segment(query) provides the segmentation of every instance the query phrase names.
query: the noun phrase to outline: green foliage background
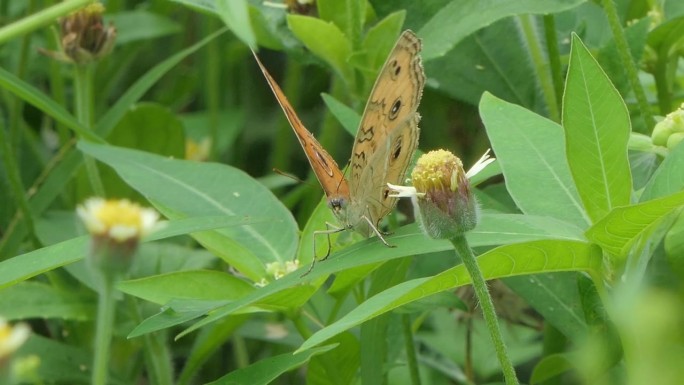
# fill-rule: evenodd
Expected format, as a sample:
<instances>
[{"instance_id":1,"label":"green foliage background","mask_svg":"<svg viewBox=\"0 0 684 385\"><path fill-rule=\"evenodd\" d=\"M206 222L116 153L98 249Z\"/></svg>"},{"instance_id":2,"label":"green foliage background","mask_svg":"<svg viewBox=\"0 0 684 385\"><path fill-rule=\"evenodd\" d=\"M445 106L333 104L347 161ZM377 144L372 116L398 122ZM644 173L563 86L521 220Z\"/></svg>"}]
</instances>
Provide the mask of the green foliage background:
<instances>
[{"instance_id":1,"label":"green foliage background","mask_svg":"<svg viewBox=\"0 0 684 385\"><path fill-rule=\"evenodd\" d=\"M684 144L663 147L650 140L655 123L681 105L684 4L680 1L485 0L427 1L319 0L312 14L298 14L266 2L237 0L107 1L105 19L117 27L117 44L111 55L91 66L86 89L78 80L82 69L41 56L37 48L58 50L57 20L88 1L54 1L0 2L0 124L3 156L0 171L0 317L29 322L35 332L13 360L38 355L41 363L25 371L22 383L88 384L96 301L95 284L84 264L88 240L75 215L75 206L101 190L107 198L129 198L157 208L170 222L142 244L128 278L119 283L115 335L110 367L112 383L364 384L410 384L497 383L503 381L489 337L466 288L471 279L447 242L428 239L412 221L411 207L403 206L386 220L393 249L348 233L333 239L333 255L303 278L298 271L275 281L266 264L297 259L304 265L326 252L322 241L314 251L313 232L334 221L292 132L251 55L254 48L309 128L342 166L347 162L360 113L377 73L402 29L412 29L423 40L423 62L428 80L421 106L421 152L446 147L470 165L490 146L498 160L473 179L482 208L481 224L467 235L481 269L491 286L510 355L523 384L678 384L682 377L684 302L682 281L684 249ZM188 141L206 144L203 162L184 160ZM297 183L272 171L273 167L298 176L308 182Z\"/></svg>"}]
</instances>

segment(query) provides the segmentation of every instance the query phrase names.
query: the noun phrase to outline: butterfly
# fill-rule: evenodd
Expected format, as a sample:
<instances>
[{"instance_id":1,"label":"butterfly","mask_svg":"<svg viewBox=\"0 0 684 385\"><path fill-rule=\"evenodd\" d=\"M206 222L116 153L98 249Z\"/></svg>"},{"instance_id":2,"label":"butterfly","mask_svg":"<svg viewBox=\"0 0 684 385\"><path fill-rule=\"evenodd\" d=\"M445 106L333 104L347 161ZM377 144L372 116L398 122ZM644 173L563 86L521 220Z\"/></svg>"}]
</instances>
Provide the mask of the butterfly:
<instances>
[{"instance_id":1,"label":"butterfly","mask_svg":"<svg viewBox=\"0 0 684 385\"><path fill-rule=\"evenodd\" d=\"M386 246L391 247L378 229L380 220L394 208L398 198L390 197L387 183L401 184L418 144L420 116L417 111L425 82L425 77L420 57L421 41L412 31L406 30L400 36L379 73L366 105L356 136L351 155L348 179L328 153L303 124L282 91L255 54L256 60L296 135L320 184L326 194L328 205L343 227L319 231L313 234L326 234L352 228L366 237L375 234Z\"/></svg>"}]
</instances>

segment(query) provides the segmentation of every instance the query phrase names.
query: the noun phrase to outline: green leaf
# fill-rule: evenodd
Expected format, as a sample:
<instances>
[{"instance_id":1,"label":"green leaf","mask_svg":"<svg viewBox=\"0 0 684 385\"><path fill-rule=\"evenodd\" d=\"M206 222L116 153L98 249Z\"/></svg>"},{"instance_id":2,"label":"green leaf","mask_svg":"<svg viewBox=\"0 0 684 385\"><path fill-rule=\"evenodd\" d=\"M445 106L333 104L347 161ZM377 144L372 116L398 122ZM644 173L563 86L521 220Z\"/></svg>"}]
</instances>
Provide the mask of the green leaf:
<instances>
[{"instance_id":1,"label":"green leaf","mask_svg":"<svg viewBox=\"0 0 684 385\"><path fill-rule=\"evenodd\" d=\"M684 173L681 171L684 170L684 141L674 148L660 165L645 187L640 198L640 202L644 202L655 198L660 197L680 191L684 189Z\"/></svg>"},{"instance_id":2,"label":"green leaf","mask_svg":"<svg viewBox=\"0 0 684 385\"><path fill-rule=\"evenodd\" d=\"M87 350L46 338L36 334L32 334L25 344L16 352L16 357L24 357L32 355L40 358L40 364L37 368L37 375L38 377L54 383L77 384L90 384L91 376L92 351ZM110 376L110 383L116 385L125 383Z\"/></svg>"},{"instance_id":3,"label":"green leaf","mask_svg":"<svg viewBox=\"0 0 684 385\"><path fill-rule=\"evenodd\" d=\"M573 360L566 354L553 354L544 357L536 364L531 375L530 384L538 384L551 379L575 367L572 363Z\"/></svg>"},{"instance_id":4,"label":"green leaf","mask_svg":"<svg viewBox=\"0 0 684 385\"><path fill-rule=\"evenodd\" d=\"M374 71L369 85L372 85L377 73L381 67L386 61L391 50L397 38L402 31L402 27L406 16L406 12L402 10L389 14L375 25L369 29L362 43L361 47L365 52L366 59L365 61L367 70Z\"/></svg>"},{"instance_id":5,"label":"green leaf","mask_svg":"<svg viewBox=\"0 0 684 385\"><path fill-rule=\"evenodd\" d=\"M366 0L317 0L316 6L320 19L334 24L352 41L358 42L365 19L366 9Z\"/></svg>"},{"instance_id":6,"label":"green leaf","mask_svg":"<svg viewBox=\"0 0 684 385\"><path fill-rule=\"evenodd\" d=\"M560 12L575 7L586 0L547 0L543 1L535 0L463 0L455 2L451 2L439 10L420 30L418 35L424 39L423 59L427 61L443 56L465 37L480 29L508 16L524 14L546 14Z\"/></svg>"},{"instance_id":7,"label":"green leaf","mask_svg":"<svg viewBox=\"0 0 684 385\"><path fill-rule=\"evenodd\" d=\"M396 247L388 248L375 239L369 239L359 242L331 255L326 261L317 263L313 270L303 278L299 279L309 266L304 266L298 270L264 287L245 297L214 311L206 317L181 333L178 338L190 332L247 307L261 302L288 288L302 284L302 279L308 282L314 282L333 273L404 257L409 256L417 256L452 249L451 244L444 240L435 240L425 237L415 224L400 228L393 236L387 238L388 242ZM467 234L468 242L472 247L489 246L498 244L542 239L583 240L582 230L563 222L552 219L510 214L495 215L483 214L481 221L477 228Z\"/></svg>"},{"instance_id":8,"label":"green leaf","mask_svg":"<svg viewBox=\"0 0 684 385\"><path fill-rule=\"evenodd\" d=\"M252 29L249 15L248 2L245 0L215 0L214 4L218 15L237 37L251 49L256 49L256 39Z\"/></svg>"},{"instance_id":9,"label":"green leaf","mask_svg":"<svg viewBox=\"0 0 684 385\"><path fill-rule=\"evenodd\" d=\"M565 335L569 340L576 341L584 337L587 331L587 324L581 307L580 296L577 283L577 273L571 272L562 272L564 273L537 274L530 276L520 276L504 278L504 283L534 309L543 316L544 320Z\"/></svg>"},{"instance_id":10,"label":"green leaf","mask_svg":"<svg viewBox=\"0 0 684 385\"><path fill-rule=\"evenodd\" d=\"M331 23L326 22L320 19L312 17L291 14L287 16L288 25L296 37L315 55L319 57L330 65L337 74L348 84L354 84L353 72L347 61L352 51L352 46L350 41L338 27Z\"/></svg>"},{"instance_id":11,"label":"green leaf","mask_svg":"<svg viewBox=\"0 0 684 385\"><path fill-rule=\"evenodd\" d=\"M0 67L0 87L12 93L27 102L76 132L80 138L86 139L101 143L105 142L102 138L92 132L84 126L71 114L62 106L50 98L30 84L23 81L11 73Z\"/></svg>"},{"instance_id":12,"label":"green leaf","mask_svg":"<svg viewBox=\"0 0 684 385\"><path fill-rule=\"evenodd\" d=\"M11 258L0 262L0 289L10 286L56 268L82 260L86 255L89 236L82 236ZM166 226L142 241L151 241L179 235L225 227L253 223L250 219L239 217L225 217L207 216L166 222Z\"/></svg>"},{"instance_id":13,"label":"green leaf","mask_svg":"<svg viewBox=\"0 0 684 385\"><path fill-rule=\"evenodd\" d=\"M572 223L582 228L588 227L589 220L584 211L567 164L563 132L560 126L555 123L521 107L508 103L485 92L480 103L480 113L488 135L504 175L507 189L518 207L526 214L549 216ZM538 188L542 183L545 188Z\"/></svg>"},{"instance_id":14,"label":"green leaf","mask_svg":"<svg viewBox=\"0 0 684 385\"><path fill-rule=\"evenodd\" d=\"M212 34L192 46L181 51L157 65L148 71L121 95L95 126L95 132L103 137L107 136L132 105L136 103L156 82L174 66L221 34L226 31L223 29ZM82 154L77 151L70 151L52 170L41 186L37 193L30 197L29 204L32 212L36 215L41 214L63 190L64 183L73 177L77 169L82 163ZM12 230L3 235L2 242L0 242L0 255L14 255L17 247L27 232L24 222L20 222Z\"/></svg>"},{"instance_id":15,"label":"green leaf","mask_svg":"<svg viewBox=\"0 0 684 385\"><path fill-rule=\"evenodd\" d=\"M335 347L335 344L318 348L292 353L287 353L267 358L257 362L245 368L237 369L215 381L208 384L219 385L223 384L228 385L240 384L261 385L266 385L270 383L281 374L296 368L304 364L312 357L329 351Z\"/></svg>"},{"instance_id":16,"label":"green leaf","mask_svg":"<svg viewBox=\"0 0 684 385\"><path fill-rule=\"evenodd\" d=\"M338 100L329 94L323 93L322 97L326 105L335 118L340 122L345 130L353 136L355 136L362 117L354 110Z\"/></svg>"},{"instance_id":17,"label":"green leaf","mask_svg":"<svg viewBox=\"0 0 684 385\"><path fill-rule=\"evenodd\" d=\"M145 41L173 34L180 33L182 29L181 25L169 18L142 10L120 12L113 14L105 14L105 21L111 21L117 28L116 45L122 45L137 41Z\"/></svg>"},{"instance_id":18,"label":"green leaf","mask_svg":"<svg viewBox=\"0 0 684 385\"><path fill-rule=\"evenodd\" d=\"M568 162L580 196L591 219L595 222L607 215L614 207L630 204L631 188L631 174L628 161L627 151L630 129L629 113L622 99L598 64L577 36L573 34L569 66L563 103L563 127L565 131Z\"/></svg>"},{"instance_id":19,"label":"green leaf","mask_svg":"<svg viewBox=\"0 0 684 385\"><path fill-rule=\"evenodd\" d=\"M586 232L587 238L600 246L606 251L616 256L626 257L631 247L641 236L649 231L674 210L684 206L684 190L674 194L635 205L615 208Z\"/></svg>"},{"instance_id":20,"label":"green leaf","mask_svg":"<svg viewBox=\"0 0 684 385\"><path fill-rule=\"evenodd\" d=\"M55 4L31 15L24 17L13 23L4 25L0 30L0 46L8 41L22 35L43 27L52 23L57 19L87 5L91 0L67 0Z\"/></svg>"},{"instance_id":21,"label":"green leaf","mask_svg":"<svg viewBox=\"0 0 684 385\"><path fill-rule=\"evenodd\" d=\"M493 24L475 34L468 36L444 56L425 62L425 71L429 76L428 85L448 94L457 99L465 101L476 106L485 90L504 100L533 110L540 114L545 113L537 79L537 75L532 65L528 52L523 44L511 44L510 40L500 38L504 36L517 36L519 28L514 19L504 19Z\"/></svg>"},{"instance_id":22,"label":"green leaf","mask_svg":"<svg viewBox=\"0 0 684 385\"><path fill-rule=\"evenodd\" d=\"M221 214L229 216L258 216L268 212L270 222L227 228L206 234L192 234L202 242L208 242L205 246L253 280L258 281L263 277L265 262L283 262L292 260L296 250L298 239L297 225L289 210L266 188L242 171L223 164L203 163L170 159L138 151L108 146L96 145L80 142L79 148L90 155L114 168L129 185L153 201L156 207L166 215L175 218Z\"/></svg>"},{"instance_id":23,"label":"green leaf","mask_svg":"<svg viewBox=\"0 0 684 385\"><path fill-rule=\"evenodd\" d=\"M68 291L63 291L47 284L35 282L23 282L14 286L0 290L0 313L6 320L15 320L35 318L48 319L60 319L81 321L90 320L95 313L96 303L95 297Z\"/></svg>"},{"instance_id":24,"label":"green leaf","mask_svg":"<svg viewBox=\"0 0 684 385\"><path fill-rule=\"evenodd\" d=\"M119 282L117 288L124 292L158 304L164 304L174 299L224 300L239 298L253 291L254 286L243 280L232 275L217 271L205 270L201 271L188 271L172 273Z\"/></svg>"},{"instance_id":25,"label":"green leaf","mask_svg":"<svg viewBox=\"0 0 684 385\"><path fill-rule=\"evenodd\" d=\"M478 256L478 264L485 278L490 279L545 272L564 271L586 271L592 274L597 274L601 268L602 258L600 249L588 243L572 241L538 241L526 243L502 246ZM462 264L431 277L411 280L395 286L368 299L337 321L313 334L299 349L303 350L317 345L336 335L364 322L401 306L444 291L471 283L470 277Z\"/></svg>"}]
</instances>

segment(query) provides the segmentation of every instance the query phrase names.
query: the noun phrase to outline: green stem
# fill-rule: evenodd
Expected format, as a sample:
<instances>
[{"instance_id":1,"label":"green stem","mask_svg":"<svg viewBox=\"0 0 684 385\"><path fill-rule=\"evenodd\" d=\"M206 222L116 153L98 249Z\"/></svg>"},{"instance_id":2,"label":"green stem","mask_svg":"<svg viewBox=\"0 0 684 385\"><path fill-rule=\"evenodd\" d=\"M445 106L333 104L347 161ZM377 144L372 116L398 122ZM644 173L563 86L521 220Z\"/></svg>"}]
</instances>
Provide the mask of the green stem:
<instances>
[{"instance_id":1,"label":"green stem","mask_svg":"<svg viewBox=\"0 0 684 385\"><path fill-rule=\"evenodd\" d=\"M543 17L545 34L545 39L547 50L547 57L548 57L551 76L556 97L557 108L560 108L563 95L563 79L561 67L559 46L556 34L555 17L552 13Z\"/></svg>"},{"instance_id":2,"label":"green stem","mask_svg":"<svg viewBox=\"0 0 684 385\"><path fill-rule=\"evenodd\" d=\"M484 278L477 264L477 261L464 236L459 236L450 240L454 247L456 252L461 258L471 278L474 289L483 313L483 316L493 342L497 356L501 364L506 385L519 384L514 368L506 352L506 349L494 309L493 303L488 291Z\"/></svg>"},{"instance_id":3,"label":"green stem","mask_svg":"<svg viewBox=\"0 0 684 385\"><path fill-rule=\"evenodd\" d=\"M62 2L19 20L0 29L0 45L16 37L30 32L52 23L57 19L93 1L94 0L67 0Z\"/></svg>"},{"instance_id":4,"label":"green stem","mask_svg":"<svg viewBox=\"0 0 684 385\"><path fill-rule=\"evenodd\" d=\"M19 168L12 146L6 135L5 127L0 126L0 142L4 148L2 150L3 162L10 186L19 212L23 218L28 230L31 241L33 245L36 249L42 247L38 239L35 230L35 226L23 183L21 179ZM4 245L5 239L2 240ZM0 260L4 259L0 256Z\"/></svg>"},{"instance_id":5,"label":"green stem","mask_svg":"<svg viewBox=\"0 0 684 385\"><path fill-rule=\"evenodd\" d=\"M638 72L627 43L627 41L613 0L602 0L602 4L614 37L616 48L620 56L623 65L626 71L627 77L637 100L639 109L645 125L642 130L649 131L655 124L644 90L638 78Z\"/></svg>"},{"instance_id":6,"label":"green stem","mask_svg":"<svg viewBox=\"0 0 684 385\"><path fill-rule=\"evenodd\" d=\"M173 384L173 368L171 364L171 355L165 341L163 332L155 332L143 335L144 352L146 364L146 368L152 384ZM136 324L142 323L142 318L139 303L133 296L126 296L126 300L130 309L132 317Z\"/></svg>"},{"instance_id":7,"label":"green stem","mask_svg":"<svg viewBox=\"0 0 684 385\"><path fill-rule=\"evenodd\" d=\"M94 64L86 65L74 65L75 110L77 119L81 123L90 131L92 131L94 117ZM92 157L85 155L84 160L87 176L94 194L101 197L105 196L103 184L98 170L95 161Z\"/></svg>"},{"instance_id":8,"label":"green stem","mask_svg":"<svg viewBox=\"0 0 684 385\"><path fill-rule=\"evenodd\" d=\"M113 279L105 274L101 282L99 297L97 319L95 342L95 354L92 375L92 385L105 385L107 382L109 353L113 331L115 312L115 305Z\"/></svg>"},{"instance_id":9,"label":"green stem","mask_svg":"<svg viewBox=\"0 0 684 385\"><path fill-rule=\"evenodd\" d=\"M535 71L539 80L540 87L550 118L555 121L560 121L560 113L558 107L554 85L551 74L548 70L546 60L540 42L541 40L538 35L532 15L518 15L519 25L523 34Z\"/></svg>"},{"instance_id":10,"label":"green stem","mask_svg":"<svg viewBox=\"0 0 684 385\"><path fill-rule=\"evenodd\" d=\"M404 338L407 361L407 365L408 367L412 385L419 385L421 384L418 365L417 361L410 315L408 314L402 314L402 326Z\"/></svg>"}]
</instances>

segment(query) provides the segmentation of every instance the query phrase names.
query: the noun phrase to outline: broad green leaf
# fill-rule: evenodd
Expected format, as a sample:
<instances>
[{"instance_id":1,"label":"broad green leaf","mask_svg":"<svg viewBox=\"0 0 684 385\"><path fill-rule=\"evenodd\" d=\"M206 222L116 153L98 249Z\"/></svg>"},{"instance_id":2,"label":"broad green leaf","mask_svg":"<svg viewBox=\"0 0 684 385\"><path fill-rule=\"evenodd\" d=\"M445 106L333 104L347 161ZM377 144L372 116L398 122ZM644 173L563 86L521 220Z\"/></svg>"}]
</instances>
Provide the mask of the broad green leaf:
<instances>
[{"instance_id":1,"label":"broad green leaf","mask_svg":"<svg viewBox=\"0 0 684 385\"><path fill-rule=\"evenodd\" d=\"M225 28L212 34L190 47L181 51L160 63L148 71L140 78L122 95L116 101L98 122L95 127L96 133L106 138L113 128L126 113L131 105L135 104L156 82L174 66L218 36L225 32ZM71 180L77 169L82 163L82 154L65 147L64 151L69 151L54 168L42 184L36 194L30 197L29 204L32 212L38 215L48 208L55 198L62 192L62 188L65 182ZM27 232L25 223L23 221L4 234L0 242L0 255L14 255L20 243L24 238Z\"/></svg>"},{"instance_id":2,"label":"broad green leaf","mask_svg":"<svg viewBox=\"0 0 684 385\"><path fill-rule=\"evenodd\" d=\"M565 146L562 128L557 124L521 107L508 103L485 92L480 104L480 113L505 178L507 189L519 208L526 214L548 216L561 220L565 220L584 229L589 223L570 173L565 154Z\"/></svg>"},{"instance_id":3,"label":"broad green leaf","mask_svg":"<svg viewBox=\"0 0 684 385\"><path fill-rule=\"evenodd\" d=\"M652 199L674 193L684 189L684 162L684 142L673 149L660 165L645 187L640 198L640 202L645 202Z\"/></svg>"},{"instance_id":4,"label":"broad green leaf","mask_svg":"<svg viewBox=\"0 0 684 385\"><path fill-rule=\"evenodd\" d=\"M527 14L546 14L560 12L575 7L586 0L463 0L449 3L438 11L419 31L418 35L424 39L424 46L423 59L427 61L443 56L465 37L480 29L508 16Z\"/></svg>"},{"instance_id":5,"label":"broad green leaf","mask_svg":"<svg viewBox=\"0 0 684 385\"><path fill-rule=\"evenodd\" d=\"M91 371L93 355L90 349L81 348L41 336L33 333L24 345L17 351L16 356L18 357L34 355L40 358L40 364L37 368L36 373L38 377L54 383L73 384L86 384L90 383L91 377ZM115 376L110 376L109 383L113 385L122 385L126 384Z\"/></svg>"},{"instance_id":6,"label":"broad green leaf","mask_svg":"<svg viewBox=\"0 0 684 385\"><path fill-rule=\"evenodd\" d=\"M45 272L82 260L85 256L89 239L86 235L11 258L0 262L0 289L10 286ZM250 219L231 217L206 216L167 222L164 228L151 235L142 241L151 241L179 235L237 225L252 223ZM266 221L263 217L260 221Z\"/></svg>"},{"instance_id":7,"label":"broad green leaf","mask_svg":"<svg viewBox=\"0 0 684 385\"><path fill-rule=\"evenodd\" d=\"M265 385L269 384L281 374L294 369L304 364L312 357L329 351L336 346L332 345L295 353L287 353L267 358L252 364L247 367L238 369L228 374L213 382L208 383L207 385L232 385L236 384Z\"/></svg>"},{"instance_id":8,"label":"broad green leaf","mask_svg":"<svg viewBox=\"0 0 684 385\"><path fill-rule=\"evenodd\" d=\"M108 138L109 143L116 146L140 150L155 154L181 159L185 157L185 138L183 124L168 108L154 103L145 102L131 107L114 128ZM100 169L100 175L108 195L120 198L127 198L140 202L140 196L136 193L116 175L115 171L103 165ZM85 192L90 195L90 188L89 183L85 182ZM82 199L88 197L80 190L78 196Z\"/></svg>"},{"instance_id":9,"label":"broad green leaf","mask_svg":"<svg viewBox=\"0 0 684 385\"><path fill-rule=\"evenodd\" d=\"M342 125L345 130L353 136L355 136L362 117L354 110L328 94L324 93L323 92L322 97L326 105L330 111Z\"/></svg>"},{"instance_id":10,"label":"broad green leaf","mask_svg":"<svg viewBox=\"0 0 684 385\"><path fill-rule=\"evenodd\" d=\"M409 256L417 256L452 249L451 245L448 241L428 239L415 225L410 225L399 229L393 236L387 238L388 242L396 247L388 248L375 239L370 239L359 242L331 255L326 261L317 263L312 271L304 277L299 278L309 267L304 265L299 270L272 283L243 298L221 308L181 333L179 337L248 306L262 302L287 288L299 285L303 282L314 282L331 274L366 265L371 265L398 258ZM483 214L480 224L467 235L471 247L487 246L544 239L575 241L584 239L581 230L561 221L552 219L510 214Z\"/></svg>"},{"instance_id":11,"label":"broad green leaf","mask_svg":"<svg viewBox=\"0 0 684 385\"><path fill-rule=\"evenodd\" d=\"M338 27L331 23L326 22L320 19L312 17L297 15L288 15L287 20L289 27L297 38L315 55L319 57L330 65L339 76L348 84L354 84L353 72L348 63L348 59L352 52L352 46L350 41Z\"/></svg>"},{"instance_id":12,"label":"broad green leaf","mask_svg":"<svg viewBox=\"0 0 684 385\"><path fill-rule=\"evenodd\" d=\"M159 304L164 304L174 299L224 300L239 298L253 291L253 285L232 275L222 272L210 270L202 270L198 271L188 271L159 275L133 280L124 281L117 284L118 289L128 294Z\"/></svg>"},{"instance_id":13,"label":"broad green leaf","mask_svg":"<svg viewBox=\"0 0 684 385\"><path fill-rule=\"evenodd\" d=\"M568 271L586 271L595 276L601 268L602 258L600 249L588 243L572 241L537 241L527 243L502 246L478 256L478 264L486 280L490 279L545 272ZM407 281L370 298L337 321L313 334L300 348L304 350L317 345L340 333L371 319L401 306L437 293L452 289L472 282L464 266L460 264L435 276Z\"/></svg>"},{"instance_id":14,"label":"broad green leaf","mask_svg":"<svg viewBox=\"0 0 684 385\"><path fill-rule=\"evenodd\" d=\"M256 39L250 23L248 4L247 0L215 0L214 3L216 9L215 10L218 15L237 37L250 48L255 49L256 47Z\"/></svg>"},{"instance_id":15,"label":"broad green leaf","mask_svg":"<svg viewBox=\"0 0 684 385\"><path fill-rule=\"evenodd\" d=\"M137 41L145 41L169 35L178 33L182 31L182 26L169 18L153 13L142 10L122 12L112 14L105 14L105 21L111 21L117 28L116 44L119 45Z\"/></svg>"},{"instance_id":16,"label":"broad green leaf","mask_svg":"<svg viewBox=\"0 0 684 385\"><path fill-rule=\"evenodd\" d=\"M573 341L583 337L587 330L587 324L581 307L580 296L577 286L577 273L571 272L540 274L504 278L503 280L508 287L521 297L534 309L543 316L544 320L555 327L569 339Z\"/></svg>"},{"instance_id":17,"label":"broad green leaf","mask_svg":"<svg viewBox=\"0 0 684 385\"><path fill-rule=\"evenodd\" d=\"M96 298L83 292L64 291L43 283L33 282L23 282L14 286L0 290L0 313L5 319L15 320L35 318L46 319L59 319L81 321L90 320L95 313L96 305Z\"/></svg>"},{"instance_id":18,"label":"broad green leaf","mask_svg":"<svg viewBox=\"0 0 684 385\"><path fill-rule=\"evenodd\" d=\"M479 102L483 93L487 91L507 101L527 108L544 115L545 109L537 81L537 75L530 60L524 44L512 44L510 39L501 39L502 36L516 37L519 33L518 26L513 19L503 19L464 39L444 56L425 62L425 72L429 75L428 86L476 106Z\"/></svg>"},{"instance_id":19,"label":"broad green leaf","mask_svg":"<svg viewBox=\"0 0 684 385\"><path fill-rule=\"evenodd\" d=\"M295 254L298 238L298 227L291 214L269 190L242 171L226 165L170 159L138 151L114 147L89 144L81 142L79 148L90 155L114 168L126 182L153 202L165 215L177 218L222 214L229 216L260 216L268 212L269 222L222 229L208 234L193 234L196 238L206 241L213 237L231 249L208 248L253 280L258 282L264 274L264 265L269 262L283 262L291 260Z\"/></svg>"},{"instance_id":20,"label":"broad green leaf","mask_svg":"<svg viewBox=\"0 0 684 385\"><path fill-rule=\"evenodd\" d=\"M563 127L565 131L568 162L581 199L590 218L595 222L607 215L613 208L629 204L631 193L631 176L627 154L627 146L630 130L629 113L621 97L601 68L577 36L573 34L569 66L563 102Z\"/></svg>"},{"instance_id":21,"label":"broad green leaf","mask_svg":"<svg viewBox=\"0 0 684 385\"><path fill-rule=\"evenodd\" d=\"M567 354L562 353L560 354L553 354L542 358L534 367L530 380L530 384L539 384L551 379L573 368L574 368L573 361Z\"/></svg>"},{"instance_id":22,"label":"broad green leaf","mask_svg":"<svg viewBox=\"0 0 684 385\"><path fill-rule=\"evenodd\" d=\"M618 257L626 257L631 247L641 236L649 231L670 213L674 210L684 206L684 190L674 194L635 205L615 208L602 219L591 227L586 233L587 238L600 246L606 251Z\"/></svg>"},{"instance_id":23,"label":"broad green leaf","mask_svg":"<svg viewBox=\"0 0 684 385\"><path fill-rule=\"evenodd\" d=\"M403 10L389 14L375 25L368 30L362 43L362 48L365 52L367 69L377 75L377 72L386 61L389 54L393 47L398 36L400 35L406 14ZM373 84L372 78L369 87Z\"/></svg>"},{"instance_id":24,"label":"broad green leaf","mask_svg":"<svg viewBox=\"0 0 684 385\"><path fill-rule=\"evenodd\" d=\"M328 346L332 345L336 347L326 354L317 356L312 358L307 367L306 384L332 385L337 384L353 384L359 368L360 343L357 336L347 333L343 333L330 340ZM332 377L340 381L331 381Z\"/></svg>"},{"instance_id":25,"label":"broad green leaf","mask_svg":"<svg viewBox=\"0 0 684 385\"><path fill-rule=\"evenodd\" d=\"M365 21L366 7L366 0L319 0L315 3L320 19L325 21L334 23L351 41L357 42L360 37L363 25Z\"/></svg>"},{"instance_id":26,"label":"broad green leaf","mask_svg":"<svg viewBox=\"0 0 684 385\"><path fill-rule=\"evenodd\" d=\"M233 335L237 329L241 327L246 321L250 319L247 315L242 316L237 316L229 317L224 320L204 329L195 339L191 350L184 360L183 368L176 381L177 385L193 383L191 381L197 374L206 361L213 357L215 353L224 346Z\"/></svg>"}]
</instances>

